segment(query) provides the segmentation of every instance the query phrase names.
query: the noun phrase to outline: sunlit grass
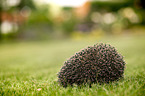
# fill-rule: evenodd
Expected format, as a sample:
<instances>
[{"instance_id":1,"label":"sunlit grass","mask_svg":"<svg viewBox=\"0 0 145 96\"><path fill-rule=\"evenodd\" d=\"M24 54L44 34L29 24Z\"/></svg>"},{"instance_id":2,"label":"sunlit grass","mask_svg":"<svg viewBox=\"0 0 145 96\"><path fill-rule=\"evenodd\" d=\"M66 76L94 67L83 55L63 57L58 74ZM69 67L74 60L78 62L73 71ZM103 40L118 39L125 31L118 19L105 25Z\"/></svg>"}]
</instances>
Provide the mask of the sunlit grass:
<instances>
[{"instance_id":1,"label":"sunlit grass","mask_svg":"<svg viewBox=\"0 0 145 96\"><path fill-rule=\"evenodd\" d=\"M62 95L66 96L70 95L79 96L89 96L93 95L95 96L99 95L105 96L103 95L108 95L112 96L113 95L117 96L121 95L126 96L132 95L136 96L138 95L143 96L145 91L145 36L137 37L131 36L126 37L120 37L116 38L112 37L106 39L98 40L78 40L80 41L67 40L47 42L48 41L38 42L32 42L14 43L0 44L0 95L10 96L13 95L46 95L51 96ZM88 46L98 42L102 42L109 43L113 46L115 46L119 52L123 55L126 62L126 67L125 72L124 79L119 81L108 84L98 85L100 84L93 84L91 89L88 85L80 87L77 86L64 88L59 85L57 81L57 74L62 66L64 61L65 61L72 55L79 50Z\"/></svg>"}]
</instances>

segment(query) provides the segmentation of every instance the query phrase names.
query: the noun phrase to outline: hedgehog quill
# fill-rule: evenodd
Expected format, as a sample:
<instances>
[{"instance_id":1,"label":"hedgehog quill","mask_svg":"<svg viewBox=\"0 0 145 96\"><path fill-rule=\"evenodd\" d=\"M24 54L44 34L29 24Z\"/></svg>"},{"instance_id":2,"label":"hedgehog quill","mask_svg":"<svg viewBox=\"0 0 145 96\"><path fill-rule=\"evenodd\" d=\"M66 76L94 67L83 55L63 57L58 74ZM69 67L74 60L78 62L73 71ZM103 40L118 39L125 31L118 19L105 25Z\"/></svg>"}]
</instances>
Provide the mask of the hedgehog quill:
<instances>
[{"instance_id":1,"label":"hedgehog quill","mask_svg":"<svg viewBox=\"0 0 145 96\"><path fill-rule=\"evenodd\" d=\"M58 81L63 87L67 87L69 85L73 86L72 85L74 84L79 85L86 84L90 84L90 86L94 83L107 83L118 80L121 78L123 78L123 76L125 65L126 64L123 59L123 56L117 52L117 50L109 44L99 43L92 46L90 46L78 52L65 62L60 71L58 74Z\"/></svg>"}]
</instances>

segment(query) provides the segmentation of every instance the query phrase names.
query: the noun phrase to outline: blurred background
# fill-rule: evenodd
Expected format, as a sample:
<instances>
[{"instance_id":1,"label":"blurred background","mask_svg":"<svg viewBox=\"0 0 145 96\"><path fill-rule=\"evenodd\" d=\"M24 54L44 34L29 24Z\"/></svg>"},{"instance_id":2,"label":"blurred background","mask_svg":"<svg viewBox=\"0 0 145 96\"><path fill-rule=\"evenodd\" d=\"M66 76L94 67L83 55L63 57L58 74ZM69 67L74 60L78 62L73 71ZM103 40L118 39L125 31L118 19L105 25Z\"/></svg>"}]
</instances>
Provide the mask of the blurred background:
<instances>
[{"instance_id":1,"label":"blurred background","mask_svg":"<svg viewBox=\"0 0 145 96\"><path fill-rule=\"evenodd\" d=\"M145 1L143 0L76 0L72 0L68 2L68 0L0 0L0 41L12 41L19 40L17 41L30 40L57 40L69 38L77 39L89 37L92 38L100 38L106 36L113 35L118 36L116 35L132 34L136 34L134 35L145 33L145 26L144 28L145 22Z\"/></svg>"}]
</instances>

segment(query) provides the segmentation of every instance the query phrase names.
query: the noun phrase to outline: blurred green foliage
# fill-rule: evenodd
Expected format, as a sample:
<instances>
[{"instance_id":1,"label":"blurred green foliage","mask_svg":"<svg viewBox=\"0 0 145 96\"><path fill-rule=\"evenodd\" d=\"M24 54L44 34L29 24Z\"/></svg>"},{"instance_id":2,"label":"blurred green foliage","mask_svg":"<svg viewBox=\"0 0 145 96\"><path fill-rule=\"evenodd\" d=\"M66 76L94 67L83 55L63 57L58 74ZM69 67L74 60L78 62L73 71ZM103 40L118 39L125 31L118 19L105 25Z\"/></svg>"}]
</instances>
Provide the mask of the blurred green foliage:
<instances>
[{"instance_id":1,"label":"blurred green foliage","mask_svg":"<svg viewBox=\"0 0 145 96\"><path fill-rule=\"evenodd\" d=\"M48 5L46 4L39 6L32 0L15 0L20 2L14 5L10 4L10 0L1 0L0 13L1 18L4 12L11 16L12 17L20 17L20 19L16 18L13 19L18 19L16 22L12 20L7 22L12 24L8 26L13 26L18 27L14 30L6 32L2 32L3 26L3 22L8 21L6 20L0 19L0 39L35 39L33 40L39 39L43 39L62 38L67 37L72 35L74 32L80 34L80 32L83 33L90 33L96 31L96 32L100 30L106 34L119 34L123 33L127 29L137 25L144 25L145 23L145 17L144 19L145 11L145 4L143 0L125 0L117 1L113 0L109 1L102 1L104 2L99 1L89 2L90 5L88 14L85 16L77 16L75 11L79 10L77 8L67 7L56 7L52 8L51 9L52 5ZM56 10L57 8L58 12ZM55 11L57 12L52 12Z\"/></svg>"}]
</instances>

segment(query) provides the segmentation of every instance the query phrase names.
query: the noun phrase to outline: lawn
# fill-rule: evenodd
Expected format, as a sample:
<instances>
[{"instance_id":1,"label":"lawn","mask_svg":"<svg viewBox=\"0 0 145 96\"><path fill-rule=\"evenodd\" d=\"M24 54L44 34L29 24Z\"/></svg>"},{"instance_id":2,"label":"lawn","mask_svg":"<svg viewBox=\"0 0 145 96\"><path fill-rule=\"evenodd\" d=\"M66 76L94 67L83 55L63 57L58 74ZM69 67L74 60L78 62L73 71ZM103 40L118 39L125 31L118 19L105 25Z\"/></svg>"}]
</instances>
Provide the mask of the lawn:
<instances>
[{"instance_id":1,"label":"lawn","mask_svg":"<svg viewBox=\"0 0 145 96\"><path fill-rule=\"evenodd\" d=\"M145 95L145 35L143 36L135 36L113 37L109 37L105 39L97 40L93 39L81 40L68 40L52 41L26 42L4 43L0 44L0 95L3 96L22 95L26 96L27 95L40 95L57 96L61 95L62 96L72 96L70 95L79 96L93 96L91 95L98 96L102 96L106 95L113 96L135 96L139 95L141 96ZM57 74L62 66L64 61L65 61L72 55L76 52L90 45L97 43L98 42L103 42L108 43L117 48L118 51L123 55L126 62L126 66L124 75L124 79L119 81L108 84L104 84L100 85L94 83L90 89L88 85L80 87L77 86L64 88L60 86L57 80Z\"/></svg>"}]
</instances>

